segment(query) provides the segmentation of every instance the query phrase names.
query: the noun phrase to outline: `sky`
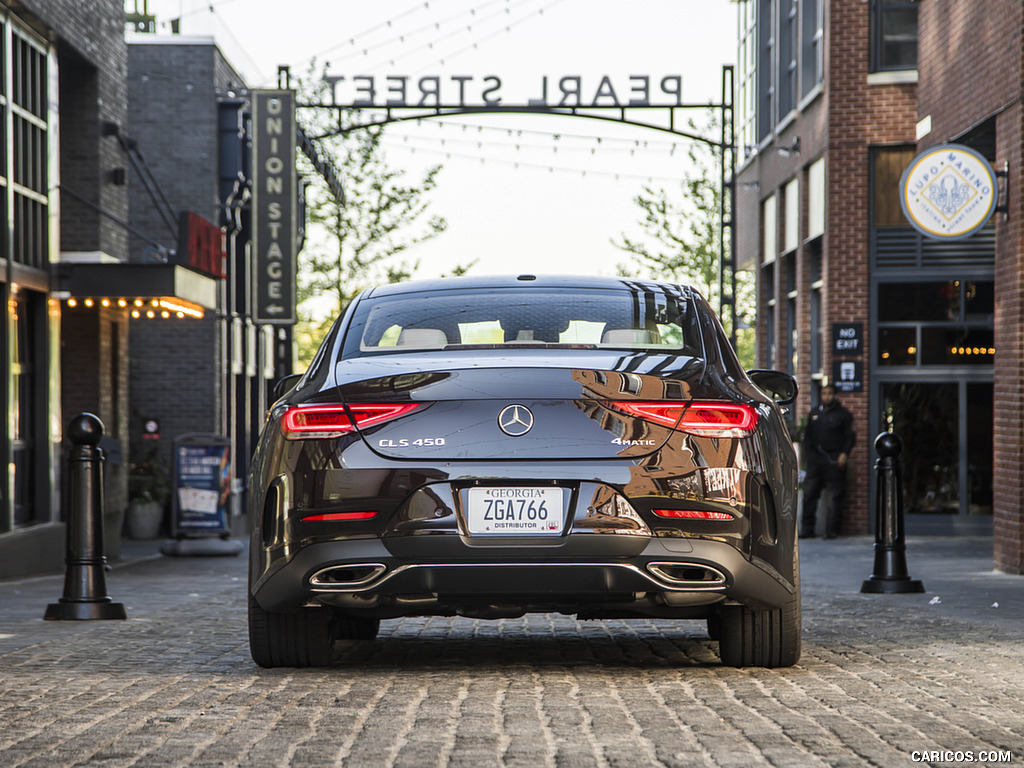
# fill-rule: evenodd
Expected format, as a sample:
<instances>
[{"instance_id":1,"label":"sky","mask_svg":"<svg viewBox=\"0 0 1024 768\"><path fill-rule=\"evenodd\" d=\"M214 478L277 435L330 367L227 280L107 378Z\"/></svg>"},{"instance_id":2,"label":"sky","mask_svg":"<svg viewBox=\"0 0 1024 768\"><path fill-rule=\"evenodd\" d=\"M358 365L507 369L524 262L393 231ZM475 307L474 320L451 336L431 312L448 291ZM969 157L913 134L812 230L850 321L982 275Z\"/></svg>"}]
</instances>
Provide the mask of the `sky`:
<instances>
[{"instance_id":1,"label":"sky","mask_svg":"<svg viewBox=\"0 0 1024 768\"><path fill-rule=\"evenodd\" d=\"M169 34L169 20L179 16L182 36L212 36L251 87L275 87L280 64L304 74L312 59L327 63L330 74L346 77L339 87L339 99L355 96L351 77L370 74L383 92L386 76L440 77L442 98L456 97L454 76L468 76L464 102L480 103L490 75L500 78L503 103L519 104L542 96L543 77L548 79L548 102L555 103L556 84L563 76L579 76L583 100L609 104L608 87L625 103L642 81L630 78L650 76L650 102L666 103L675 97L658 92L664 76L681 75L683 103L699 105L721 101L722 66L735 62L737 11L730 0L288 0L148 0L148 11L157 17L158 33ZM645 184L678 191L689 142L664 132L589 119L520 115L477 115L395 124L386 129L384 145L389 164L416 181L430 165L442 164L437 187L430 195L430 212L448 220L447 232L414 248L408 256L419 261L418 277L435 277L475 260L472 274L553 273L613 274L631 258L611 240L640 234L640 210L632 200ZM703 115L703 108L676 111L676 126ZM668 111L631 113L664 126ZM125 9L141 6L144 0L127 0Z\"/></svg>"}]
</instances>

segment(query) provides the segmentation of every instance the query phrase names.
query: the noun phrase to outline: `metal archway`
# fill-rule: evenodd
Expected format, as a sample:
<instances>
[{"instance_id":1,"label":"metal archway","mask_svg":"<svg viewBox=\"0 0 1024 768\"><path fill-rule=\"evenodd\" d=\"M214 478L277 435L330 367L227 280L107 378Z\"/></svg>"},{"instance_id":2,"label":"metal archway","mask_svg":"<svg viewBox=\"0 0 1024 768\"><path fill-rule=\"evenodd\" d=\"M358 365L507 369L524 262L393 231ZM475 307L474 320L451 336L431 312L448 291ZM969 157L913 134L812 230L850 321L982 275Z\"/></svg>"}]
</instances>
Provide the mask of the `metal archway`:
<instances>
[{"instance_id":1,"label":"metal archway","mask_svg":"<svg viewBox=\"0 0 1024 768\"><path fill-rule=\"evenodd\" d=\"M737 326L736 297L736 249L734 229L736 155L734 101L734 68L728 64L723 67L721 99L719 103L661 105L637 104L622 106L567 106L486 104L481 106L468 106L461 104L437 104L430 107L415 105L365 105L330 103L296 103L296 109L331 110L338 114L338 129L317 135L305 135L304 140L312 146L312 142L356 131L396 123L465 115L521 115L525 114L583 118L611 122L664 132L692 141L704 143L720 152L719 259L718 282L720 302L719 314L723 321L728 318L730 339L735 347ZM680 110L715 109L720 113L721 133L717 140L675 127L675 111ZM633 119L628 113L636 110L662 110L668 112L668 126ZM385 117L347 125L342 124L341 115L354 110L383 113ZM287 67L281 67L278 74L281 87L290 87L290 74ZM612 110L617 110L618 116L606 114Z\"/></svg>"}]
</instances>

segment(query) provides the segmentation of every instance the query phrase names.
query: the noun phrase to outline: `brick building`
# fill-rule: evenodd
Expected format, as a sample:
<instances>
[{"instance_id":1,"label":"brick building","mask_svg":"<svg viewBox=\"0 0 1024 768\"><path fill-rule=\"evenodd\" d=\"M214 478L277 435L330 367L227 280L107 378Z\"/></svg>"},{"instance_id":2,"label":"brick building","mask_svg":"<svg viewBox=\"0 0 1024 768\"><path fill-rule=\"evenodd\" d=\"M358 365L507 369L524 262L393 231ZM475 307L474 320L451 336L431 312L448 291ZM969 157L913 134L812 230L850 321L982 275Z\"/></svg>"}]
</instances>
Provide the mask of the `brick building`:
<instances>
[{"instance_id":1,"label":"brick building","mask_svg":"<svg viewBox=\"0 0 1024 768\"><path fill-rule=\"evenodd\" d=\"M901 436L907 528L910 533L993 533L995 567L1013 573L1024 572L1021 514L1024 407L1021 396L1022 343L1021 206L1018 195L1021 157L1021 5L997 1L959 2L880 0L741 0L739 7L738 136L741 162L737 178L736 244L739 263L758 275L759 364L794 372L804 390L794 414L798 429L825 381L840 385L842 401L854 414L859 439L851 460L844 531L859 534L870 530L875 435L889 428ZM972 236L956 241L927 237L911 226L900 207L901 174L921 150L946 143L963 144L1009 174L998 212ZM836 347L834 338L841 332L859 340L855 346Z\"/></svg>"},{"instance_id":2,"label":"brick building","mask_svg":"<svg viewBox=\"0 0 1024 768\"><path fill-rule=\"evenodd\" d=\"M70 326L53 281L60 265L85 261L122 260L127 257L127 235L115 220L128 217L126 188L116 183L115 170L125 164L120 148L102 132L104 122L123 122L126 114L126 50L123 38L123 10L119 0L29 0L12 4L0 3L0 72L0 110L2 116L0 172L5 226L0 257L0 287L6 301L0 343L3 376L0 385L8 416L0 428L0 576L63 566L64 530L61 520L62 435L65 415L88 409L104 419L110 457L108 490L115 508L125 503L126 485L121 446L126 437L127 337L122 315L114 309L97 306Z\"/></svg>"},{"instance_id":3,"label":"brick building","mask_svg":"<svg viewBox=\"0 0 1024 768\"><path fill-rule=\"evenodd\" d=\"M0 288L7 306L0 335L1 389L10 417L0 422L0 578L64 568L66 509L62 509L68 420L88 410L104 422L106 555L117 558L123 522L140 479L129 470L151 447L170 469L172 439L186 432L228 435L234 460L232 510L240 506L250 449L267 403L270 380L291 371L290 328L252 323L246 197L248 155L247 98L242 81L211 40L161 40L146 34L142 44L125 43L126 14L121 0L30 0L6 5L0 0L0 111L2 115L0 175L7 227L0 245ZM144 12L131 20L138 31L151 32L156 24ZM147 440L147 426L158 425L161 440Z\"/></svg>"}]
</instances>

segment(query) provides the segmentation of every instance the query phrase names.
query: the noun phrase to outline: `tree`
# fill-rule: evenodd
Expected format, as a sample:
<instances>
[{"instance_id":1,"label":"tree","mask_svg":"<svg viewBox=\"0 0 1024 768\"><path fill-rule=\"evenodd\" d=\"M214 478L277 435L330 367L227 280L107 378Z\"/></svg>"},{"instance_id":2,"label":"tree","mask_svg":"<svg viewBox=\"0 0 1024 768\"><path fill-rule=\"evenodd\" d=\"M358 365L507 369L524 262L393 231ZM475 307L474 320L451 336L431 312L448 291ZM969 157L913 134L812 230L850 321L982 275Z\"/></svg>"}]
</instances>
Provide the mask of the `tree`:
<instances>
[{"instance_id":1,"label":"tree","mask_svg":"<svg viewBox=\"0 0 1024 768\"><path fill-rule=\"evenodd\" d=\"M633 201L643 212L639 223L641 235L634 237L621 233L619 240L611 239L614 245L637 258L633 264L619 264L619 273L625 276L642 277L691 284L715 307L719 304L718 278L720 254L720 218L721 190L719 184L719 149L695 141L686 149L688 162L682 176L679 194L645 185ZM737 272L737 351L745 367L752 368L755 361L755 340L752 325L756 310L754 275L749 272ZM716 120L712 119L702 128L691 121L690 128L698 135L717 135ZM727 231L725 247L730 247Z\"/></svg>"},{"instance_id":2,"label":"tree","mask_svg":"<svg viewBox=\"0 0 1024 768\"><path fill-rule=\"evenodd\" d=\"M320 155L335 166L345 198L337 201L320 175L302 158L304 176L310 181L306 196L309 234L299 260L298 292L299 320L295 331L300 361L307 365L332 321L360 290L374 285L408 279L417 269L420 263L402 257L415 245L440 234L447 228L444 218L428 215L427 194L435 188L441 166L430 167L418 182L405 183L403 171L390 168L381 146L383 128L377 127L341 132L337 129L359 124L359 111L353 110L339 116L332 111L310 109L300 114L303 130L312 139ZM315 62L299 85L300 101L307 103L329 102L328 84L316 72ZM463 273L467 266L455 270Z\"/></svg>"}]
</instances>

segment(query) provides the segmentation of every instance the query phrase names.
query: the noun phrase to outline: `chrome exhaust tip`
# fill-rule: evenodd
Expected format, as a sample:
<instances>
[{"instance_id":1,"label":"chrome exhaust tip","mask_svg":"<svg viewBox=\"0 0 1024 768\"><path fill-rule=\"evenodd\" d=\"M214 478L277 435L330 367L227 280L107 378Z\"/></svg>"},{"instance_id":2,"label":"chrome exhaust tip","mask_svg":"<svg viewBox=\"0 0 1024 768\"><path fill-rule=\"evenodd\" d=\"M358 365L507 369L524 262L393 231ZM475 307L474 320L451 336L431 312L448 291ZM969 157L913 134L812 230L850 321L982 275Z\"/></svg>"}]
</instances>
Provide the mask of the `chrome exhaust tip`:
<instances>
[{"instance_id":1,"label":"chrome exhaust tip","mask_svg":"<svg viewBox=\"0 0 1024 768\"><path fill-rule=\"evenodd\" d=\"M309 584L313 589L326 590L342 590L365 586L375 580L386 571L386 566L379 563L359 563L333 566L319 570L310 577Z\"/></svg>"},{"instance_id":2,"label":"chrome exhaust tip","mask_svg":"<svg viewBox=\"0 0 1024 768\"><path fill-rule=\"evenodd\" d=\"M650 573L663 582L676 587L680 587L704 589L722 587L726 585L727 580L724 574L712 567L703 564L670 562L649 562L647 568Z\"/></svg>"}]
</instances>

